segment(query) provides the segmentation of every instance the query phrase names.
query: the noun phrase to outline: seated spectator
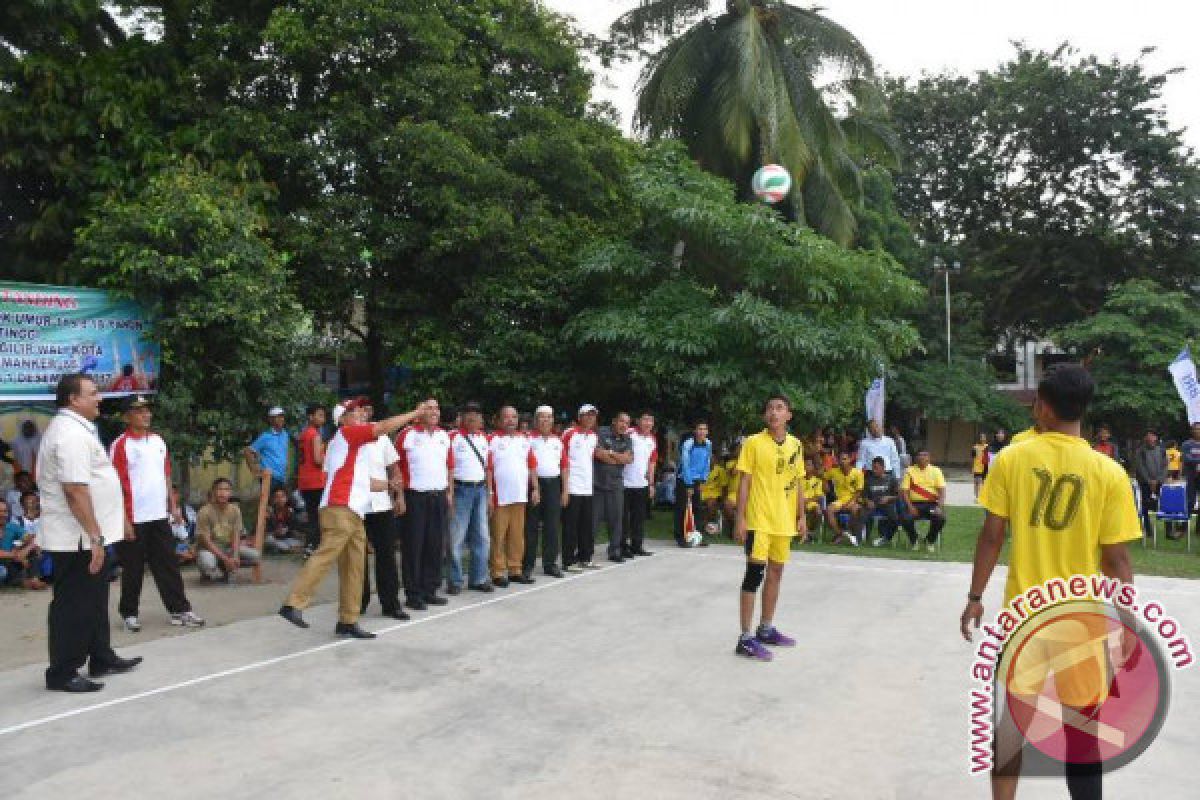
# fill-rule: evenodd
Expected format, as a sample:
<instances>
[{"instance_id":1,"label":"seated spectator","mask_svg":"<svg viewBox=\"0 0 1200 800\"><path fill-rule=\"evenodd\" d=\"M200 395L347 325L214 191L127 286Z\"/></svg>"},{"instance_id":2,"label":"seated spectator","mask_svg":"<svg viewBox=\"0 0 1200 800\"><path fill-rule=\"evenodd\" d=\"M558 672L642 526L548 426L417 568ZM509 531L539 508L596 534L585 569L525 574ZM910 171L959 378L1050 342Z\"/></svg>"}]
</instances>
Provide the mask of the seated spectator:
<instances>
[{"instance_id":1,"label":"seated spectator","mask_svg":"<svg viewBox=\"0 0 1200 800\"><path fill-rule=\"evenodd\" d=\"M862 537L864 542L868 539L875 519L880 515L880 535L874 540L873 545L879 547L890 542L899 524L898 503L900 496L899 482L893 473L887 470L885 460L878 455L872 460L870 472L866 475L863 493L863 513L864 521Z\"/></svg>"},{"instance_id":2,"label":"seated spectator","mask_svg":"<svg viewBox=\"0 0 1200 800\"><path fill-rule=\"evenodd\" d=\"M931 465L929 450L923 449L917 452L916 463L907 469L901 484L902 497L908 512L901 524L907 533L914 551L919 549L919 539L915 526L916 521L922 519L929 520L930 524L925 543L929 552L935 552L935 543L946 522L944 509L946 484L940 468Z\"/></svg>"},{"instance_id":3,"label":"seated spectator","mask_svg":"<svg viewBox=\"0 0 1200 800\"><path fill-rule=\"evenodd\" d=\"M846 543L857 547L859 543L853 532L859 529L859 518L861 510L860 497L864 484L864 476L861 470L855 469L853 455L846 450L840 453L838 467L826 473L824 477L833 487L834 499L825 510L826 520L834 532L833 544ZM847 529L843 532L838 519L839 513L849 515Z\"/></svg>"},{"instance_id":4,"label":"seated spectator","mask_svg":"<svg viewBox=\"0 0 1200 800\"><path fill-rule=\"evenodd\" d=\"M19 471L14 473L13 478L14 487L8 491L5 498L11 515L15 516L21 508L21 496L26 493L31 492L36 492L36 488L32 474L25 471Z\"/></svg>"},{"instance_id":5,"label":"seated spectator","mask_svg":"<svg viewBox=\"0 0 1200 800\"><path fill-rule=\"evenodd\" d=\"M48 588L46 583L40 580L37 573L39 555L34 537L26 534L23 526L10 518L10 507L6 501L0 499L0 571L4 572L0 580L0 585L19 585L32 590L40 590Z\"/></svg>"},{"instance_id":6,"label":"seated spectator","mask_svg":"<svg viewBox=\"0 0 1200 800\"><path fill-rule=\"evenodd\" d=\"M269 551L281 553L302 552L304 545L303 532L299 527L294 510L284 489L276 488L271 494L267 511L265 545Z\"/></svg>"},{"instance_id":7,"label":"seated spectator","mask_svg":"<svg viewBox=\"0 0 1200 800\"><path fill-rule=\"evenodd\" d=\"M232 482L225 478L218 478L213 483L208 503L201 508L197 515L196 530L196 564L203 578L214 580L227 580L242 564L256 564L260 555L253 547L243 542L246 532L240 508L231 501L233 490Z\"/></svg>"},{"instance_id":8,"label":"seated spectator","mask_svg":"<svg viewBox=\"0 0 1200 800\"><path fill-rule=\"evenodd\" d=\"M814 458L810 457L805 460L806 477L804 484L804 491L806 506L806 518L808 531L800 543L811 543L815 541L814 533L817 529L825 512L827 503L825 482Z\"/></svg>"},{"instance_id":9,"label":"seated spectator","mask_svg":"<svg viewBox=\"0 0 1200 800\"><path fill-rule=\"evenodd\" d=\"M172 505L177 511L169 520L176 542L176 551L180 564L189 564L195 562L195 549L194 545L197 514L196 510L189 504L182 502L178 486L171 485Z\"/></svg>"},{"instance_id":10,"label":"seated spectator","mask_svg":"<svg viewBox=\"0 0 1200 800\"><path fill-rule=\"evenodd\" d=\"M655 494L656 505L673 507L675 503L675 493L677 474L674 464L668 462L660 472Z\"/></svg>"},{"instance_id":11,"label":"seated spectator","mask_svg":"<svg viewBox=\"0 0 1200 800\"><path fill-rule=\"evenodd\" d=\"M13 520L22 527L26 540L34 545L30 555L30 567L35 577L45 582L49 582L52 574L52 559L48 553L44 553L36 543L42 526L40 497L35 491L25 492L21 497L21 514Z\"/></svg>"},{"instance_id":12,"label":"seated spectator","mask_svg":"<svg viewBox=\"0 0 1200 800\"><path fill-rule=\"evenodd\" d=\"M720 533L720 526L715 524L722 520L722 502L727 492L729 481L736 479L736 472L732 472L726 468L725 461L728 456L728 451L721 452L721 459L714 464L707 479L701 489L701 500L703 512L703 521L698 521L698 527L708 535L716 535ZM711 530L710 525L714 526Z\"/></svg>"}]
</instances>

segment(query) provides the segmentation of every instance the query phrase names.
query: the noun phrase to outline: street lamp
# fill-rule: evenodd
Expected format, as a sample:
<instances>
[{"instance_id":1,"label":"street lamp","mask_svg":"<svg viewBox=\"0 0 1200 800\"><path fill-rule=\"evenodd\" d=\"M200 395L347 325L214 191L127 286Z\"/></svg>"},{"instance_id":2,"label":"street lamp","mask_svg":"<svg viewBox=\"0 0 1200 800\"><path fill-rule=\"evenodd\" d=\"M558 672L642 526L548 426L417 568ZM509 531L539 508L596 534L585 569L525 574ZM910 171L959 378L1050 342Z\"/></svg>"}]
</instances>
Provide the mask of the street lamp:
<instances>
[{"instance_id":1,"label":"street lamp","mask_svg":"<svg viewBox=\"0 0 1200 800\"><path fill-rule=\"evenodd\" d=\"M955 261L948 266L941 257L935 256L932 263L935 272L942 271L944 278L944 294L945 308L946 340L947 346L946 351L947 365L951 367L951 316L950 299L949 276L951 271L957 272L961 270L961 262Z\"/></svg>"}]
</instances>

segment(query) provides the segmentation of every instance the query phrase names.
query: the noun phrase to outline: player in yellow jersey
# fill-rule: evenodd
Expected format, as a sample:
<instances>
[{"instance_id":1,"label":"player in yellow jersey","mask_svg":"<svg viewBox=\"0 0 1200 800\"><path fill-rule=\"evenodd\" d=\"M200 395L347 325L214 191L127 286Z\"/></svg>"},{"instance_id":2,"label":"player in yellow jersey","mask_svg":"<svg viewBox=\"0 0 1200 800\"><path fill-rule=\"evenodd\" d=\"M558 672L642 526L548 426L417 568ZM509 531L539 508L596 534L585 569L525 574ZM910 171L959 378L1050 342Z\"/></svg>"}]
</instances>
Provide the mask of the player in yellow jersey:
<instances>
[{"instance_id":1,"label":"player in yellow jersey","mask_svg":"<svg viewBox=\"0 0 1200 800\"><path fill-rule=\"evenodd\" d=\"M801 539L801 543L812 543L814 539L812 531L819 525L827 503L825 482L822 477L817 463L813 456L809 455L805 460L805 474L804 485L806 520L808 531Z\"/></svg>"},{"instance_id":2,"label":"player in yellow jersey","mask_svg":"<svg viewBox=\"0 0 1200 800\"><path fill-rule=\"evenodd\" d=\"M806 534L803 448L799 441L787 432L792 415L790 401L780 394L769 398L764 405L765 430L745 439L736 467L740 477L734 539L745 547L747 562L739 599L740 634L735 654L768 662L774 657L766 645L787 647L794 646L796 641L775 629L774 618L785 564L789 561L792 537ZM756 596L765 574L760 622L756 630L752 628Z\"/></svg>"},{"instance_id":3,"label":"player in yellow jersey","mask_svg":"<svg viewBox=\"0 0 1200 800\"><path fill-rule=\"evenodd\" d=\"M986 433L980 432L977 443L972 446L972 472L974 484L974 494L977 499L986 473L990 451L990 447Z\"/></svg>"},{"instance_id":4,"label":"player in yellow jersey","mask_svg":"<svg viewBox=\"0 0 1200 800\"><path fill-rule=\"evenodd\" d=\"M834 501L829 503L825 511L826 521L834 533L833 544L845 542L857 547L859 543L854 533L860 529L860 515L862 508L859 501L864 488L865 478L863 472L854 466L854 459L848 451L839 454L839 465L825 473L824 479L832 485ZM847 514L849 518L846 531L841 530L838 518L839 513Z\"/></svg>"},{"instance_id":5,"label":"player in yellow jersey","mask_svg":"<svg viewBox=\"0 0 1200 800\"><path fill-rule=\"evenodd\" d=\"M1033 438L1039 434L1039 426L1036 422L1034 425L1014 435L1011 440L1010 444L1018 444Z\"/></svg>"},{"instance_id":6,"label":"player in yellow jersey","mask_svg":"<svg viewBox=\"0 0 1200 800\"><path fill-rule=\"evenodd\" d=\"M1130 558L1125 543L1142 537L1129 478L1115 461L1093 450L1081 436L1080 421L1095 391L1090 374L1079 364L1061 363L1047 369L1040 383L1034 408L1038 434L1009 447L993 461L979 501L987 512L976 548L971 584L960 622L961 633L969 642L983 615L982 596L998 561L1008 528L1012 537L1005 602L1050 579L1102 573L1130 584L1133 578ZM1053 671L1059 698L1066 710L1089 717L1107 697L1109 674L1106 639L1080 624L1076 641L1039 641L1040 647L1058 650L1042 660L1047 669L1040 675L1021 674L1020 686L1011 680L1006 688L1013 694L1037 696ZM1014 798L1021 767L1021 744L1008 715L997 723L995 766L992 779L993 798ZM1087 763L1067 764L1067 780L1072 798L1101 797L1102 762L1090 757ZM1127 638L1125 655L1134 652ZM1072 658L1063 668L1064 654Z\"/></svg>"}]
</instances>

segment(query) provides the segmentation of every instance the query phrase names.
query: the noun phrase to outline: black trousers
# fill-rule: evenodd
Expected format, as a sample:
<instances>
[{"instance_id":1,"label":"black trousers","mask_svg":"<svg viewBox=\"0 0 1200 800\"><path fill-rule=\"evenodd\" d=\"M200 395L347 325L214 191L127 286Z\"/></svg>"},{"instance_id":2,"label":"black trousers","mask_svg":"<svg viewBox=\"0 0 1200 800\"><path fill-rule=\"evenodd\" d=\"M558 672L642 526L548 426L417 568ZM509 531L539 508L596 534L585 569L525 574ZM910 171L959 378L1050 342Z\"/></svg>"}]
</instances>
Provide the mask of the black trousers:
<instances>
[{"instance_id":1,"label":"black trousers","mask_svg":"<svg viewBox=\"0 0 1200 800\"><path fill-rule=\"evenodd\" d=\"M89 658L94 665L101 666L114 662L118 657L111 647L108 611L109 590L106 567L93 576L88 570L92 552L88 551L51 552L54 573L53 594L48 613L48 637L49 665L45 674L47 686L57 687L74 677Z\"/></svg>"},{"instance_id":2,"label":"black trousers","mask_svg":"<svg viewBox=\"0 0 1200 800\"><path fill-rule=\"evenodd\" d=\"M680 480L676 481L676 496L674 530L674 536L678 545L684 545L683 530L685 511L688 501L688 487ZM691 500L694 523L698 529L702 527L703 510L700 487L693 487Z\"/></svg>"},{"instance_id":3,"label":"black trousers","mask_svg":"<svg viewBox=\"0 0 1200 800\"><path fill-rule=\"evenodd\" d=\"M644 549L644 542L645 524L648 517L649 510L650 488L624 488L624 512L625 516L623 548L636 552Z\"/></svg>"},{"instance_id":4,"label":"black trousers","mask_svg":"<svg viewBox=\"0 0 1200 800\"><path fill-rule=\"evenodd\" d=\"M528 506L526 511L525 550L523 560L523 571L528 574L533 570L539 549L539 538L543 570L556 566L560 555L560 522L562 514L561 497L561 477L544 478L538 477L540 501L536 506Z\"/></svg>"},{"instance_id":5,"label":"black trousers","mask_svg":"<svg viewBox=\"0 0 1200 800\"><path fill-rule=\"evenodd\" d=\"M399 596L400 582L395 550L398 532L398 520L393 511L370 512L363 518L367 538L374 551L375 579L376 590L382 610L385 614L400 610ZM362 608L365 612L371 593L371 583L364 569Z\"/></svg>"},{"instance_id":6,"label":"black trousers","mask_svg":"<svg viewBox=\"0 0 1200 800\"><path fill-rule=\"evenodd\" d=\"M116 554L122 569L121 580L121 591L118 607L121 617L138 616L145 569L147 562L163 604L169 613L177 614L192 610L186 595L175 548L175 539L168 520L164 519L134 524L135 540L123 540L115 544Z\"/></svg>"},{"instance_id":7,"label":"black trousers","mask_svg":"<svg viewBox=\"0 0 1200 800\"><path fill-rule=\"evenodd\" d=\"M421 491L407 490L405 494L407 511L404 517L404 531L402 539L402 574L406 597L409 601L424 600L435 595L441 581L446 538L447 512L447 496L445 491Z\"/></svg>"},{"instance_id":8,"label":"black trousers","mask_svg":"<svg viewBox=\"0 0 1200 800\"><path fill-rule=\"evenodd\" d=\"M323 493L323 489L312 489L310 490L301 490L301 495L304 502L308 526L305 545L307 549L314 551L320 547L320 528L318 518L320 501Z\"/></svg>"},{"instance_id":9,"label":"black trousers","mask_svg":"<svg viewBox=\"0 0 1200 800\"><path fill-rule=\"evenodd\" d=\"M595 533L593 523L593 496L576 495L570 494L568 504L563 510L563 564L564 568L572 564L581 564L593 561Z\"/></svg>"},{"instance_id":10,"label":"black trousers","mask_svg":"<svg viewBox=\"0 0 1200 800\"><path fill-rule=\"evenodd\" d=\"M915 544L918 539L915 522L922 519L931 521L926 539L927 543L931 544L935 542L946 522L944 515L934 515L934 511L937 507L935 503L927 502L912 503L916 511L915 518L906 514L902 520L901 525L909 536L910 543Z\"/></svg>"}]
</instances>

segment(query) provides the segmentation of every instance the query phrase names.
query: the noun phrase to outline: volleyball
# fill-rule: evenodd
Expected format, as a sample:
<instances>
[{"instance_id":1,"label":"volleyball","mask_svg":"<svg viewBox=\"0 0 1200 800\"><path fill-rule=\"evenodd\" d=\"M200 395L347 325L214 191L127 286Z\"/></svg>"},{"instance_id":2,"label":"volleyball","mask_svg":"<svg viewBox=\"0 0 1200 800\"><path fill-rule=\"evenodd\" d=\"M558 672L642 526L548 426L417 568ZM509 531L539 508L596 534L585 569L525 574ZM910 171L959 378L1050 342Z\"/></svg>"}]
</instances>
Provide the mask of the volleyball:
<instances>
[{"instance_id":1,"label":"volleyball","mask_svg":"<svg viewBox=\"0 0 1200 800\"><path fill-rule=\"evenodd\" d=\"M694 547L700 545L703 541L703 535L698 531L691 531L687 536L687 540L688 544Z\"/></svg>"},{"instance_id":2,"label":"volleyball","mask_svg":"<svg viewBox=\"0 0 1200 800\"><path fill-rule=\"evenodd\" d=\"M776 164L769 164L760 168L754 175L752 179L752 189L756 197L765 203L772 204L778 203L786 197L790 191L792 184L791 176L785 168Z\"/></svg>"}]
</instances>

